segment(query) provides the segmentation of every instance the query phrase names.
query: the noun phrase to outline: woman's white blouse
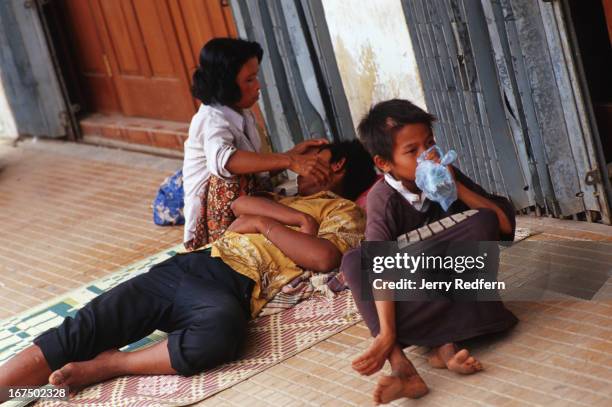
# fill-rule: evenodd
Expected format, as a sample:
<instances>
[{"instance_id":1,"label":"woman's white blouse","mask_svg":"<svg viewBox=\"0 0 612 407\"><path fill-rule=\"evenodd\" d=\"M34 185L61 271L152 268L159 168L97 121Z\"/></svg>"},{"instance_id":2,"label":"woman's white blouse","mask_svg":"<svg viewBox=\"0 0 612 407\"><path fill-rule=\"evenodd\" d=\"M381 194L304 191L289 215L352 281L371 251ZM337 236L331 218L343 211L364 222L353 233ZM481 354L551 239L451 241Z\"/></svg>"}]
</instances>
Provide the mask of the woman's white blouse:
<instances>
[{"instance_id":1,"label":"woman's white blouse","mask_svg":"<svg viewBox=\"0 0 612 407\"><path fill-rule=\"evenodd\" d=\"M260 152L261 142L253 115L249 110L243 110L241 114L227 106L217 105L201 105L198 111L193 117L190 124L188 137L184 144L183 180L184 194L184 213L185 219L184 242L188 241L194 237L197 218L201 209L201 203L200 196L211 174L227 179L233 176L225 167L230 157L237 149L254 152Z\"/></svg>"}]
</instances>

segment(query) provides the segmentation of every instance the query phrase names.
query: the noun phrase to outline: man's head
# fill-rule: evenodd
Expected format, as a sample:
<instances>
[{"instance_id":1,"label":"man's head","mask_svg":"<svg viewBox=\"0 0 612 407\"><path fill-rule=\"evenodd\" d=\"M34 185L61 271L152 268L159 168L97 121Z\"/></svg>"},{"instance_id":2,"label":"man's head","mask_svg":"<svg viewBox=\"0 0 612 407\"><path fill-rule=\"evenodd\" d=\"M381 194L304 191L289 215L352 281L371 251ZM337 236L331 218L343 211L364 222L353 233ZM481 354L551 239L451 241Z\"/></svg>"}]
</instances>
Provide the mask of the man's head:
<instances>
[{"instance_id":1,"label":"man's head","mask_svg":"<svg viewBox=\"0 0 612 407\"><path fill-rule=\"evenodd\" d=\"M376 173L374 168L374 164L371 157L358 140L329 143L317 148L312 154L316 154L318 158L330 165L332 172L332 176L328 184L324 185L319 185L313 177L298 176L298 194L304 196L327 190L334 192L347 199L354 200L372 185L376 179Z\"/></svg>"},{"instance_id":2,"label":"man's head","mask_svg":"<svg viewBox=\"0 0 612 407\"><path fill-rule=\"evenodd\" d=\"M382 171L392 175L410 189L416 188L414 182L418 156L423 152L435 144L432 129L432 125L436 118L407 100L393 99L375 104L363 118L358 127L358 132L361 140L372 156L377 167Z\"/></svg>"}]
</instances>

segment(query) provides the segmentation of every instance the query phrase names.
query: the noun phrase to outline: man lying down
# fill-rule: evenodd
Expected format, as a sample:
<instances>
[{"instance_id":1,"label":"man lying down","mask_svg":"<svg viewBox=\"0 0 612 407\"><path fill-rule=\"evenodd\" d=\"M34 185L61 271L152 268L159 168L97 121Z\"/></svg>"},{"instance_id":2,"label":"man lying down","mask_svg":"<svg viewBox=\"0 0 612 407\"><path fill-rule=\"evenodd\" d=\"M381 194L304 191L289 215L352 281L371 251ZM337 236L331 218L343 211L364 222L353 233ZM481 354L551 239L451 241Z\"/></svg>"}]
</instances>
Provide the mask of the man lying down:
<instances>
[{"instance_id":1,"label":"man lying down","mask_svg":"<svg viewBox=\"0 0 612 407\"><path fill-rule=\"evenodd\" d=\"M248 196L242 197L231 206L238 218L220 239L201 250L177 255L152 267L150 271L135 277L100 295L78 311L74 318L67 317L59 327L48 330L34 340L34 344L20 352L0 368L0 386L44 385L48 382L57 386L68 386L72 393L88 385L124 375L170 374L193 375L237 358L247 329L247 324L282 287L307 269L317 272L328 272L338 267L344 252L358 245L362 238L365 226L365 215L353 201L375 181L373 161L358 141L322 145L316 154L331 166L333 176L323 185L314 179L298 177L298 196L272 199ZM121 352L117 350L150 334L157 329L167 332L168 338L148 348L132 352Z\"/></svg>"}]
</instances>

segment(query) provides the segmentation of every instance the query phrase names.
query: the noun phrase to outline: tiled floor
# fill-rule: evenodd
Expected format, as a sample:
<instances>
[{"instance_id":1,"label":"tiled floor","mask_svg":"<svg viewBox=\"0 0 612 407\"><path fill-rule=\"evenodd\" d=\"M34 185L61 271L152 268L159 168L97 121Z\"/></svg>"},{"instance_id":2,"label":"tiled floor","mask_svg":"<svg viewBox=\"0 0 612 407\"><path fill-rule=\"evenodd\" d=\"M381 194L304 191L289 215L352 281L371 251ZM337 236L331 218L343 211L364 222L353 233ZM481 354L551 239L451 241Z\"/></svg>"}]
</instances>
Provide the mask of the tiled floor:
<instances>
[{"instance_id":1,"label":"tiled floor","mask_svg":"<svg viewBox=\"0 0 612 407\"><path fill-rule=\"evenodd\" d=\"M160 228L152 224L150 203L160 182L180 166L180 161L95 147L62 143L25 142L17 148L0 147L0 269L0 318L8 317L142 258L181 242L181 228ZM583 406L612 406L612 302L557 301L544 303L516 302L507 304L522 321L510 334L471 343L470 348L482 360L486 370L474 376L462 377L426 366L423 348L407 348L407 353L432 390L421 401L396 401L395 405L480 406L578 405ZM350 369L350 361L369 345L369 334L364 324L360 323L273 367L200 403L204 406L230 405L269 406L318 406L371 405L371 393L379 374L367 378L358 376ZM542 218L521 217L518 224L543 233L533 239L565 240L570 239L612 241L612 227L601 225Z\"/></svg>"},{"instance_id":2,"label":"tiled floor","mask_svg":"<svg viewBox=\"0 0 612 407\"><path fill-rule=\"evenodd\" d=\"M459 376L450 372L429 367L424 356L428 349L420 347L407 347L406 352L430 388L430 393L419 401L405 400L396 402L392 405L478 406L612 406L612 301L568 301L514 302L506 304L520 319L519 325L508 334L471 342L465 344L485 366L485 371L472 376ZM371 393L380 374L362 378L351 370L350 362L370 344L369 332L362 322L268 370L198 404L202 406L241 406L248 400L249 405L305 405L318 406L371 405ZM518 225L540 233L531 239L548 240L586 239L612 242L612 227L608 226L567 221L521 217Z\"/></svg>"},{"instance_id":3,"label":"tiled floor","mask_svg":"<svg viewBox=\"0 0 612 407\"><path fill-rule=\"evenodd\" d=\"M158 227L153 224L150 206L159 185L163 179L181 166L181 161L88 146L56 142L24 142L17 148L5 146L0 147L0 276L0 319L8 317L54 297L182 241L182 227Z\"/></svg>"}]
</instances>

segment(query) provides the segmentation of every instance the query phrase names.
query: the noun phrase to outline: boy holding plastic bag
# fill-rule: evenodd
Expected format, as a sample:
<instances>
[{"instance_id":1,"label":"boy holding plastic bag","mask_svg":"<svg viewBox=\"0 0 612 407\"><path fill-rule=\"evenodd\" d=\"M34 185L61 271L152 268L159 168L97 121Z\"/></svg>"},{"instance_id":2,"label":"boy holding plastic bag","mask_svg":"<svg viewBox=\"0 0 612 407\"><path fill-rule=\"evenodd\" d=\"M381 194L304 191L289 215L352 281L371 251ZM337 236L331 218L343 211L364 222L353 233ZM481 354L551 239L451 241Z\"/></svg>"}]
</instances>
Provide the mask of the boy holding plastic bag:
<instances>
[{"instance_id":1,"label":"boy holding plastic bag","mask_svg":"<svg viewBox=\"0 0 612 407\"><path fill-rule=\"evenodd\" d=\"M491 195L450 164L457 158L454 150L444 155L436 145L432 130L433 116L406 100L394 99L374 105L361 122L358 129L361 140L374 159L375 164L386 175L368 192L366 241L397 241L400 246L415 241L478 241L513 240L515 225L514 210L507 198ZM499 301L478 302L374 300L363 296L364 283L360 249L355 249L344 255L341 269L355 299L356 304L374 339L370 347L353 362L353 368L361 374L370 375L380 370L388 359L393 373L380 378L373 395L375 403L386 403L402 397L417 398L427 394L428 388L401 349L410 345L431 347L429 362L435 368L445 368L460 374L471 374L482 370L482 365L465 349L458 350L455 342L494 332L507 330L516 324L517 318ZM494 261L492 273L496 275L498 263Z\"/></svg>"}]
</instances>

